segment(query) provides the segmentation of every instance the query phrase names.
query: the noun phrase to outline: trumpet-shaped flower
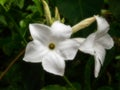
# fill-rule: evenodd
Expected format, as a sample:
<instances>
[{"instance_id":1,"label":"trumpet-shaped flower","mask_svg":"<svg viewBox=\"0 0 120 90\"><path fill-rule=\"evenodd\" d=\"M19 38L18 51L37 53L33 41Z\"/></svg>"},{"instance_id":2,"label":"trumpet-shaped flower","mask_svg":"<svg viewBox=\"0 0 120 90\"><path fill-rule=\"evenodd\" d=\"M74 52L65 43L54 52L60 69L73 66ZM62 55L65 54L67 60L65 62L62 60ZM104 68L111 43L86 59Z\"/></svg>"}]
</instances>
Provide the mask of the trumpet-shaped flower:
<instances>
[{"instance_id":1,"label":"trumpet-shaped flower","mask_svg":"<svg viewBox=\"0 0 120 90\"><path fill-rule=\"evenodd\" d=\"M97 23L97 31L91 34L83 41L82 41L83 43L81 44L79 49L81 49L79 50L85 53L87 53L94 56L95 60L95 68L94 73L95 77L98 77L100 70L102 64L103 66L103 64L105 57L105 53L106 55L105 49L110 49L112 48L114 43L113 40L109 34L107 33L109 29L109 25L107 21L103 18L98 16L95 16Z\"/></svg>"},{"instance_id":2,"label":"trumpet-shaped flower","mask_svg":"<svg viewBox=\"0 0 120 90\"><path fill-rule=\"evenodd\" d=\"M66 25L63 24L58 21L57 21L53 23L51 27L41 24L30 24L29 27L31 35L33 39L33 41L29 42L26 48L25 55L23 59L23 60L27 62L31 62L36 63L41 62L44 70L50 73L57 75L63 76L64 74L65 65L65 61L63 60L70 60L74 59L75 56L79 48L80 44L74 39L70 39L70 37L72 33L72 28L70 26Z\"/></svg>"}]
</instances>

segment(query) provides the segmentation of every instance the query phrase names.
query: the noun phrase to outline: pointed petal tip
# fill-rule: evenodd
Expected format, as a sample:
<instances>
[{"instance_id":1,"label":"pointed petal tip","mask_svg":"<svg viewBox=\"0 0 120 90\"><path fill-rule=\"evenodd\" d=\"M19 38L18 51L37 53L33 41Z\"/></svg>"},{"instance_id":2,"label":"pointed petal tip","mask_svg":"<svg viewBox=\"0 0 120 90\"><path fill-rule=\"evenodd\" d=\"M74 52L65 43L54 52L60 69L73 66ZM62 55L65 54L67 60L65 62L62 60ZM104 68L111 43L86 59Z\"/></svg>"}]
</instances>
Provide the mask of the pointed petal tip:
<instances>
[{"instance_id":1,"label":"pointed petal tip","mask_svg":"<svg viewBox=\"0 0 120 90\"><path fill-rule=\"evenodd\" d=\"M99 67L100 63L99 65L95 65L94 76L96 79L99 75L100 69L100 65Z\"/></svg>"},{"instance_id":2,"label":"pointed petal tip","mask_svg":"<svg viewBox=\"0 0 120 90\"><path fill-rule=\"evenodd\" d=\"M98 73L95 73L94 76L96 79L98 77Z\"/></svg>"},{"instance_id":3,"label":"pointed petal tip","mask_svg":"<svg viewBox=\"0 0 120 90\"><path fill-rule=\"evenodd\" d=\"M114 47L114 42L112 38L111 37L111 41L109 42L111 42L109 46L110 47L105 49L112 49L110 48Z\"/></svg>"},{"instance_id":4,"label":"pointed petal tip","mask_svg":"<svg viewBox=\"0 0 120 90\"><path fill-rule=\"evenodd\" d=\"M31 23L29 24L29 28L35 25Z\"/></svg>"},{"instance_id":5,"label":"pointed petal tip","mask_svg":"<svg viewBox=\"0 0 120 90\"><path fill-rule=\"evenodd\" d=\"M58 55L58 54L54 52L50 52L44 59L43 61L42 59L42 65L44 70L55 75L63 76L64 75L65 67L65 62L62 57Z\"/></svg>"},{"instance_id":6,"label":"pointed petal tip","mask_svg":"<svg viewBox=\"0 0 120 90\"><path fill-rule=\"evenodd\" d=\"M64 76L64 72L60 72L50 71L47 67L46 69L43 65L43 69L47 72L55 75L62 76Z\"/></svg>"},{"instance_id":7,"label":"pointed petal tip","mask_svg":"<svg viewBox=\"0 0 120 90\"><path fill-rule=\"evenodd\" d=\"M24 56L23 61L27 62Z\"/></svg>"},{"instance_id":8,"label":"pointed petal tip","mask_svg":"<svg viewBox=\"0 0 120 90\"><path fill-rule=\"evenodd\" d=\"M24 56L23 61L28 62L30 62L29 59L28 59L25 57Z\"/></svg>"},{"instance_id":9,"label":"pointed petal tip","mask_svg":"<svg viewBox=\"0 0 120 90\"><path fill-rule=\"evenodd\" d=\"M36 59L36 60L31 58L25 57L24 56L23 61L31 63L40 63L42 61L40 59Z\"/></svg>"}]
</instances>

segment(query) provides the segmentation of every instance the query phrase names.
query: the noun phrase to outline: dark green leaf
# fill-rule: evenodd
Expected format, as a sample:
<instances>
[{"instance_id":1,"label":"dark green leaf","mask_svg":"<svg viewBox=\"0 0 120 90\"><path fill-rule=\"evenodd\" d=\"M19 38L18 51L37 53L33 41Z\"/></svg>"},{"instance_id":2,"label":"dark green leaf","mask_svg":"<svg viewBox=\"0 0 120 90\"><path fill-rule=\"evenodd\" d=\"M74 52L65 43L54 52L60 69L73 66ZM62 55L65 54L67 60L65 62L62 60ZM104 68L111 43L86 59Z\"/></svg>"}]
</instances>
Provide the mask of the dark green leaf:
<instances>
[{"instance_id":1,"label":"dark green leaf","mask_svg":"<svg viewBox=\"0 0 120 90\"><path fill-rule=\"evenodd\" d=\"M41 89L42 90L73 90L73 88L69 87L65 86L67 87L63 86L57 85L50 85L48 86L47 86ZM75 85L76 90L81 90L81 87L79 83L73 83L74 87Z\"/></svg>"},{"instance_id":2,"label":"dark green leaf","mask_svg":"<svg viewBox=\"0 0 120 90\"><path fill-rule=\"evenodd\" d=\"M60 1L62 2L58 1L58 6L62 15L70 21L70 23L75 24L81 20L88 17L92 16L96 14L99 14L102 7L103 1L104 0L99 0L95 1L97 0L92 1L88 0L71 0L73 1L67 0L64 0Z\"/></svg>"},{"instance_id":3,"label":"dark green leaf","mask_svg":"<svg viewBox=\"0 0 120 90\"><path fill-rule=\"evenodd\" d=\"M120 0L109 0L110 9L112 13L116 18L117 19L120 21Z\"/></svg>"},{"instance_id":4,"label":"dark green leaf","mask_svg":"<svg viewBox=\"0 0 120 90\"><path fill-rule=\"evenodd\" d=\"M85 67L85 68L84 77L85 75L84 80L85 83L84 88L86 90L91 90L91 74L93 71L92 72L93 68L92 69L94 62L93 57L91 57L87 62L86 66ZM92 75L93 75L93 74L92 73Z\"/></svg>"},{"instance_id":5,"label":"dark green leaf","mask_svg":"<svg viewBox=\"0 0 120 90\"><path fill-rule=\"evenodd\" d=\"M114 89L108 86L103 86L105 87L102 87L96 90L112 90Z\"/></svg>"},{"instance_id":6,"label":"dark green leaf","mask_svg":"<svg viewBox=\"0 0 120 90\"><path fill-rule=\"evenodd\" d=\"M24 6L24 0L16 0L17 7L18 6L21 10Z\"/></svg>"},{"instance_id":7,"label":"dark green leaf","mask_svg":"<svg viewBox=\"0 0 120 90\"><path fill-rule=\"evenodd\" d=\"M43 90L66 90L66 88L58 85L48 85L50 86L45 86L47 87L40 89Z\"/></svg>"},{"instance_id":8,"label":"dark green leaf","mask_svg":"<svg viewBox=\"0 0 120 90\"><path fill-rule=\"evenodd\" d=\"M0 23L1 23L6 26L7 24L7 20L6 22L5 16L1 15L0 16Z\"/></svg>"}]
</instances>

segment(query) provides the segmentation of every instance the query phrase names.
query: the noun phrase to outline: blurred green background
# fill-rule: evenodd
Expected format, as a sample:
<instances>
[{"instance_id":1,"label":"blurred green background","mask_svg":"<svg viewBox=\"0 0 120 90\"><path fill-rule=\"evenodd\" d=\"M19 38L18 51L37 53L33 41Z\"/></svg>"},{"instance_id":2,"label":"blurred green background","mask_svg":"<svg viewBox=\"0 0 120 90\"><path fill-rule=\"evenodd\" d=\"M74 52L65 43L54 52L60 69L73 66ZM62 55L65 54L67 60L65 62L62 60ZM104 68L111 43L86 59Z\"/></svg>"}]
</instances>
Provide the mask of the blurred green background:
<instances>
[{"instance_id":1,"label":"blurred green background","mask_svg":"<svg viewBox=\"0 0 120 90\"><path fill-rule=\"evenodd\" d=\"M36 63L38 64L24 62L22 59L24 55L24 53L23 52L26 46L27 42L29 42L31 37L29 31L28 27L29 23L46 23L43 6L41 0L0 0L0 76L3 74L7 67L9 69L2 78L0 78L0 90L73 90L66 83L62 77L56 76L51 74L44 71L41 65L41 63ZM110 25L110 29L109 33L113 38L115 43L113 48L111 50L107 50L107 53L104 64L101 69L100 74L98 78L94 78L94 60L93 56L88 55L81 52L78 52L76 57L75 60L71 61L66 61L66 69L65 74L69 79L77 90L120 90L120 5L120 1L118 0L46 0L49 5L51 12L51 13L54 18L54 14L55 6L57 6L59 10L61 17L65 17L65 24L68 24L72 26L84 19L90 17L97 14L101 15L106 18ZM86 37L95 30L96 30L97 26L95 21L92 25L74 34L72 37ZM11 64L12 63L15 59L15 63ZM9 65L13 66L12 67L8 67Z\"/></svg>"}]
</instances>

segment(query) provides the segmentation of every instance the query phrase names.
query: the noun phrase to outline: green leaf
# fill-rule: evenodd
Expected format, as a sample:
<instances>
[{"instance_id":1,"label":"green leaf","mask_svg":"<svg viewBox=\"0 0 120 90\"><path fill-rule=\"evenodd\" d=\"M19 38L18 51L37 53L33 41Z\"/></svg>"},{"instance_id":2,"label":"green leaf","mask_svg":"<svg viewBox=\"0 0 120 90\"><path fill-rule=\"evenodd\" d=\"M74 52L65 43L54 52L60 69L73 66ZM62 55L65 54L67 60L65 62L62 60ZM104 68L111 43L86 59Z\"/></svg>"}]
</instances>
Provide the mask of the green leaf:
<instances>
[{"instance_id":1,"label":"green leaf","mask_svg":"<svg viewBox=\"0 0 120 90\"><path fill-rule=\"evenodd\" d=\"M49 85L45 87L40 90L73 90L73 88L66 86L54 85ZM75 85L76 90L81 90L81 87L79 83L73 83L74 87Z\"/></svg>"},{"instance_id":2,"label":"green leaf","mask_svg":"<svg viewBox=\"0 0 120 90\"><path fill-rule=\"evenodd\" d=\"M7 24L7 20L6 22L5 16L1 15L0 16L0 23L4 24L6 27Z\"/></svg>"},{"instance_id":3,"label":"green leaf","mask_svg":"<svg viewBox=\"0 0 120 90\"><path fill-rule=\"evenodd\" d=\"M105 87L101 87L98 89L96 90L112 90L114 89L108 86L103 86Z\"/></svg>"},{"instance_id":4,"label":"green leaf","mask_svg":"<svg viewBox=\"0 0 120 90\"><path fill-rule=\"evenodd\" d=\"M120 0L109 0L110 9L113 15L120 21Z\"/></svg>"},{"instance_id":5,"label":"green leaf","mask_svg":"<svg viewBox=\"0 0 120 90\"><path fill-rule=\"evenodd\" d=\"M29 5L27 8L27 10L34 12L33 13L37 12L37 7L34 5Z\"/></svg>"},{"instance_id":6,"label":"green leaf","mask_svg":"<svg viewBox=\"0 0 120 90\"><path fill-rule=\"evenodd\" d=\"M66 18L68 19L66 20L70 20L70 23L75 24L81 20L88 17L92 16L96 14L99 14L102 7L103 1L104 0L93 0L95 1L87 0L70 0L72 1L68 0L63 0L61 1L57 1L58 6L60 10L60 13Z\"/></svg>"},{"instance_id":7,"label":"green leaf","mask_svg":"<svg viewBox=\"0 0 120 90\"><path fill-rule=\"evenodd\" d=\"M24 6L24 0L16 0L17 7L18 6L21 10Z\"/></svg>"},{"instance_id":8,"label":"green leaf","mask_svg":"<svg viewBox=\"0 0 120 90\"><path fill-rule=\"evenodd\" d=\"M12 37L8 37L6 38L1 38L0 41L0 46L5 54L9 56L13 51L13 46L12 48L13 44L11 41L12 41L11 38Z\"/></svg>"},{"instance_id":9,"label":"green leaf","mask_svg":"<svg viewBox=\"0 0 120 90\"><path fill-rule=\"evenodd\" d=\"M93 71L92 67L94 64L94 62L93 57L89 57L91 58L87 61L86 67L85 65L85 70L84 75L85 73L84 77L85 75L84 79L85 85L84 86L85 90L91 90L91 73L93 72L92 69Z\"/></svg>"},{"instance_id":10,"label":"green leaf","mask_svg":"<svg viewBox=\"0 0 120 90\"><path fill-rule=\"evenodd\" d=\"M40 1L41 0L33 0L34 4L35 3L37 10L40 14L41 16L43 14L41 5L42 5Z\"/></svg>"},{"instance_id":11,"label":"green leaf","mask_svg":"<svg viewBox=\"0 0 120 90\"><path fill-rule=\"evenodd\" d=\"M22 76L23 72L22 74L20 67L22 66L18 64L21 64L20 63L14 64L6 74L3 78L5 78L2 80L5 80L0 82L4 85L0 85L0 90L27 90L24 85L24 80L23 82Z\"/></svg>"},{"instance_id":12,"label":"green leaf","mask_svg":"<svg viewBox=\"0 0 120 90\"><path fill-rule=\"evenodd\" d=\"M0 0L0 4L5 8L6 8L10 9L12 5L18 6L21 10L22 9L24 5L24 0Z\"/></svg>"},{"instance_id":13,"label":"green leaf","mask_svg":"<svg viewBox=\"0 0 120 90\"><path fill-rule=\"evenodd\" d=\"M10 55L12 54L13 50L13 45L15 45L11 42L9 42L3 46L3 50L5 54L9 56Z\"/></svg>"},{"instance_id":14,"label":"green leaf","mask_svg":"<svg viewBox=\"0 0 120 90\"><path fill-rule=\"evenodd\" d=\"M50 86L45 86L47 87L40 89L43 90L66 90L66 88L62 86L56 85L48 85Z\"/></svg>"},{"instance_id":15,"label":"green leaf","mask_svg":"<svg viewBox=\"0 0 120 90\"><path fill-rule=\"evenodd\" d=\"M116 59L120 60L120 55L115 57L117 58Z\"/></svg>"},{"instance_id":16,"label":"green leaf","mask_svg":"<svg viewBox=\"0 0 120 90\"><path fill-rule=\"evenodd\" d=\"M6 0L0 0L0 4L3 5L8 1Z\"/></svg>"}]
</instances>

